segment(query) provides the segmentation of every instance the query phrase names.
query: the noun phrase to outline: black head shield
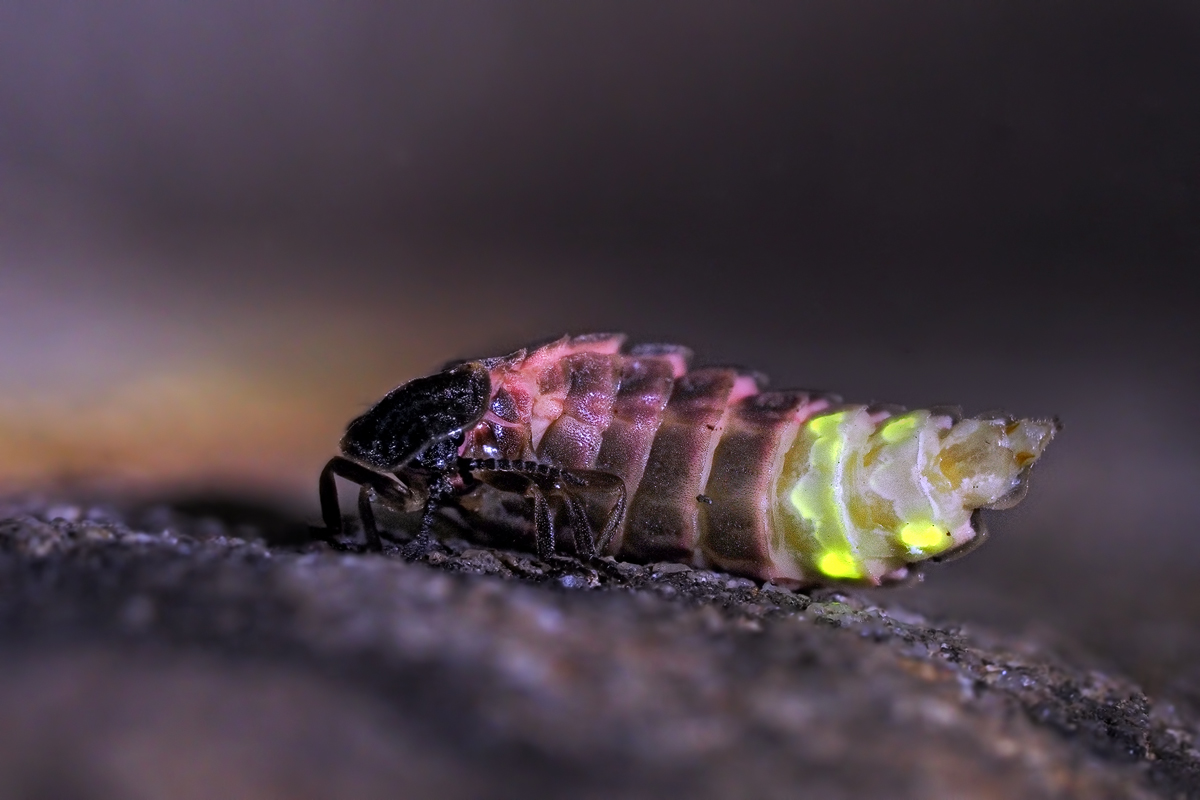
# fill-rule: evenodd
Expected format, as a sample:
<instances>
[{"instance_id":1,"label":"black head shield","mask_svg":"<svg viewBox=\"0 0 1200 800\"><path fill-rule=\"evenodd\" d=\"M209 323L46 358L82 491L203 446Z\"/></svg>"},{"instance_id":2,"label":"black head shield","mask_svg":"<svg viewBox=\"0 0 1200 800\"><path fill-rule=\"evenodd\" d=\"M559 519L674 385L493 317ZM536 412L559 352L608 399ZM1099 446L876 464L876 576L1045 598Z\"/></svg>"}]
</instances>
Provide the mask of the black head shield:
<instances>
[{"instance_id":1,"label":"black head shield","mask_svg":"<svg viewBox=\"0 0 1200 800\"><path fill-rule=\"evenodd\" d=\"M478 362L469 362L436 374L412 380L391 391L367 412L350 423L341 442L341 449L345 455L383 470L396 470L406 465L431 444L450 437L478 422L486 412L490 398L490 378L488 370Z\"/></svg>"}]
</instances>

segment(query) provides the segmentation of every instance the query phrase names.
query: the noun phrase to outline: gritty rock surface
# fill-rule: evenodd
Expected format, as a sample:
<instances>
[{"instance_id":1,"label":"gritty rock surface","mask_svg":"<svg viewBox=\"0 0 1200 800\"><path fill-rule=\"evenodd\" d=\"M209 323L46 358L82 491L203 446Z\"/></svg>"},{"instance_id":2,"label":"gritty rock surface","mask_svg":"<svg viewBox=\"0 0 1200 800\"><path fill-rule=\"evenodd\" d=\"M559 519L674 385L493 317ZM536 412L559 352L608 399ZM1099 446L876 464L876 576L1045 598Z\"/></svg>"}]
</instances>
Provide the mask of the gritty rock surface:
<instances>
[{"instance_id":1,"label":"gritty rock surface","mask_svg":"<svg viewBox=\"0 0 1200 800\"><path fill-rule=\"evenodd\" d=\"M1117 798L1200 797L1200 754L1194 748L1196 724L1127 681L1068 663L1027 643L1002 641L834 591L800 594L682 565L553 560L450 538L412 564L393 553L349 554L287 540L252 524L233 525L163 509L140 515L79 507L13 503L0 511L0 797L579 797L662 797Z\"/></svg>"}]
</instances>

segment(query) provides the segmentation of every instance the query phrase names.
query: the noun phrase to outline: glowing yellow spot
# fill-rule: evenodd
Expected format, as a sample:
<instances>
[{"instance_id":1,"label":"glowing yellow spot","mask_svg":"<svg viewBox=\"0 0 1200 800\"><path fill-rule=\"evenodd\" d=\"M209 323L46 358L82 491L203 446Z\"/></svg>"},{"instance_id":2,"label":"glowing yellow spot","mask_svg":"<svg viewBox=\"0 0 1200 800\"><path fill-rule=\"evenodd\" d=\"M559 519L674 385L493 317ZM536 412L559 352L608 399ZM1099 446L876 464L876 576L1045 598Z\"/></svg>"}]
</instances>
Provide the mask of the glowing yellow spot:
<instances>
[{"instance_id":1,"label":"glowing yellow spot","mask_svg":"<svg viewBox=\"0 0 1200 800\"><path fill-rule=\"evenodd\" d=\"M926 522L910 522L902 526L899 532L899 537L902 543L911 548L925 550L940 549L952 542L946 530L932 523Z\"/></svg>"},{"instance_id":2,"label":"glowing yellow spot","mask_svg":"<svg viewBox=\"0 0 1200 800\"><path fill-rule=\"evenodd\" d=\"M913 416L901 416L887 420L879 430L880 435L886 443L893 444L899 442L908 436L917 427L917 419Z\"/></svg>"},{"instance_id":3,"label":"glowing yellow spot","mask_svg":"<svg viewBox=\"0 0 1200 800\"><path fill-rule=\"evenodd\" d=\"M819 437L835 436L838 432L837 428L844 420L848 413L843 411L816 417L807 423L808 429Z\"/></svg>"},{"instance_id":4,"label":"glowing yellow spot","mask_svg":"<svg viewBox=\"0 0 1200 800\"><path fill-rule=\"evenodd\" d=\"M862 574L852 556L846 553L831 551L820 556L817 565L819 570L829 577L835 578L854 579L861 578Z\"/></svg>"}]
</instances>

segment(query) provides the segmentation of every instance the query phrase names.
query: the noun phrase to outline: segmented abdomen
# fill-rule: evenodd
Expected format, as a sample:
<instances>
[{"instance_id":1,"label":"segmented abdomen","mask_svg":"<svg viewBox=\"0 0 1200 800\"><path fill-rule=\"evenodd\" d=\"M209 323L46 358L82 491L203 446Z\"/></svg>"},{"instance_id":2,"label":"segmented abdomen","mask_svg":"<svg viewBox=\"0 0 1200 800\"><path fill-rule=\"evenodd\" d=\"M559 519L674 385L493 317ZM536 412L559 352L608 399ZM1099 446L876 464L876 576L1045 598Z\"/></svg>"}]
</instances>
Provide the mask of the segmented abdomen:
<instances>
[{"instance_id":1,"label":"segmented abdomen","mask_svg":"<svg viewBox=\"0 0 1200 800\"><path fill-rule=\"evenodd\" d=\"M903 413L886 425L897 412L836 404L837 398L800 391L761 391L758 376L731 368L709 367L687 372L688 349L669 345L635 346L622 352L622 335L593 335L562 339L535 349L481 362L491 371L492 397L486 417L466 434L460 453L466 457L542 461L570 469L598 469L623 478L628 494L628 510L609 548L617 557L636 561L677 560L697 562L769 580L815 583L834 579L873 583L903 577L907 565L963 544L976 534L969 520L974 508L996 503L1014 491L1053 433L1053 422L954 419L926 412ZM1002 474L981 476L981 464Z\"/></svg>"}]
</instances>

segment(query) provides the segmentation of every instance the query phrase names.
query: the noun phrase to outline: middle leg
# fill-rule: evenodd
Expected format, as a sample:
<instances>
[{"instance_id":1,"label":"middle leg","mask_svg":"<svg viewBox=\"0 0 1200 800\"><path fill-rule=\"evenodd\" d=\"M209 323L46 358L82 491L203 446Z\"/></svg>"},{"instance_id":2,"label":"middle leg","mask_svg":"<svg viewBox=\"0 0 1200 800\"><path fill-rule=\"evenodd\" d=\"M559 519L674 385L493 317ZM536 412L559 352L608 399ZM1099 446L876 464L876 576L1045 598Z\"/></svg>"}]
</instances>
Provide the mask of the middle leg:
<instances>
[{"instance_id":1,"label":"middle leg","mask_svg":"<svg viewBox=\"0 0 1200 800\"><path fill-rule=\"evenodd\" d=\"M626 489L622 479L610 473L593 470L569 470L545 463L488 459L460 459L459 469L462 474L474 476L480 481L502 491L523 494L533 502L536 544L539 557L557 553L559 548L549 502L550 498L558 498L565 506L573 534L576 556L590 558L605 550L624 517L626 505ZM603 495L607 500L616 496L599 534L596 534L580 494Z\"/></svg>"}]
</instances>

